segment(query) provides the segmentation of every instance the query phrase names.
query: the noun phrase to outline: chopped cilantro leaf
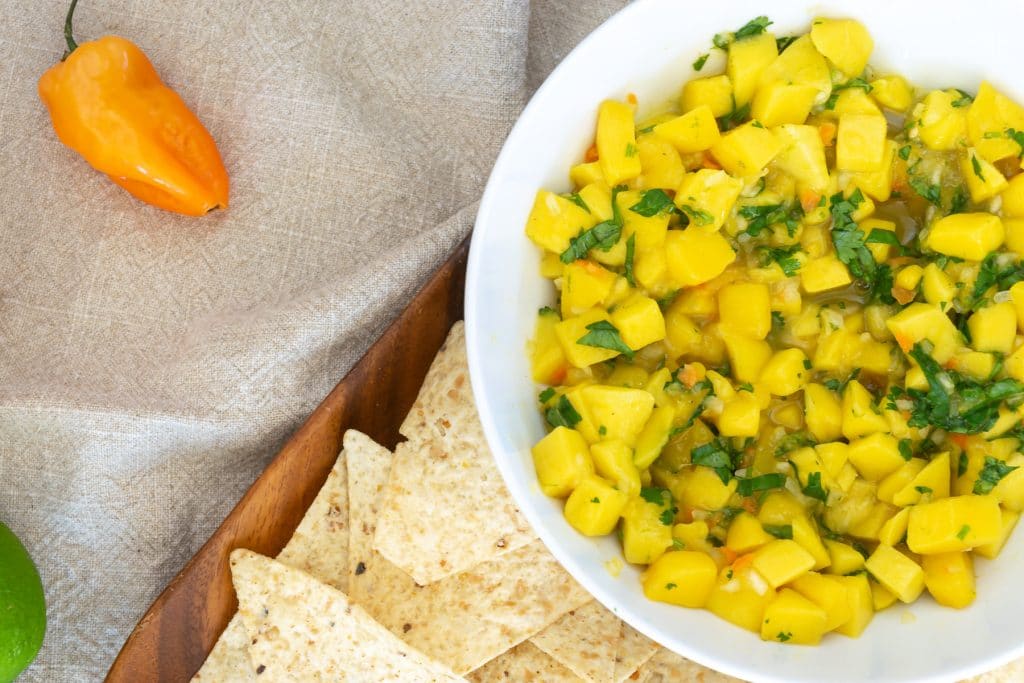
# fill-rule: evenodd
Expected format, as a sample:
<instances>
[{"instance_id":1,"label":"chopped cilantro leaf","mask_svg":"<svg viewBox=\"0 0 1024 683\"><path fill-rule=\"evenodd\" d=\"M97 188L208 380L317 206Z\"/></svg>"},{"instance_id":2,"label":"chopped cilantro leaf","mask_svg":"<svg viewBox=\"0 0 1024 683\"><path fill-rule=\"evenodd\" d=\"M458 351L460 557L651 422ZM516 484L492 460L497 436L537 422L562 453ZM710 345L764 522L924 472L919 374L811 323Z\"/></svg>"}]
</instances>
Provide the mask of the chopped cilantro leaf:
<instances>
[{"instance_id":1,"label":"chopped cilantro leaf","mask_svg":"<svg viewBox=\"0 0 1024 683\"><path fill-rule=\"evenodd\" d=\"M1018 144L1021 148L1020 158L1024 158L1024 131L1018 131L1012 128L1008 128L1005 132L1007 137L1008 137Z\"/></svg>"},{"instance_id":2,"label":"chopped cilantro leaf","mask_svg":"<svg viewBox=\"0 0 1024 683\"><path fill-rule=\"evenodd\" d=\"M553 315L558 316L558 312L553 308L549 306L543 306L538 311L538 315Z\"/></svg>"},{"instance_id":3,"label":"chopped cilantro leaf","mask_svg":"<svg viewBox=\"0 0 1024 683\"><path fill-rule=\"evenodd\" d=\"M679 539L673 538L672 545L673 549L680 550L685 549L685 543Z\"/></svg>"},{"instance_id":4,"label":"chopped cilantro leaf","mask_svg":"<svg viewBox=\"0 0 1024 683\"><path fill-rule=\"evenodd\" d=\"M694 448L691 452L691 462L696 465L708 467L714 470L724 484L728 484L733 476L736 465L735 461L738 455L733 451L722 437L718 437L710 442Z\"/></svg>"},{"instance_id":5,"label":"chopped cilantro leaf","mask_svg":"<svg viewBox=\"0 0 1024 683\"><path fill-rule=\"evenodd\" d=\"M855 77L844 83L834 85L832 89L832 93L824 105L825 109L830 110L834 110L838 100L840 91L851 89L862 89L866 93L870 93L873 88L867 81L859 77Z\"/></svg>"},{"instance_id":6,"label":"chopped cilantro leaf","mask_svg":"<svg viewBox=\"0 0 1024 683\"><path fill-rule=\"evenodd\" d=\"M670 582L665 585L666 590L672 590L676 588L677 584Z\"/></svg>"},{"instance_id":7,"label":"chopped cilantro leaf","mask_svg":"<svg viewBox=\"0 0 1024 683\"><path fill-rule=\"evenodd\" d=\"M800 245L793 245L789 247L763 247L759 248L760 264L763 268L773 262L777 263L787 277L794 277L801 268L801 261L794 256L800 249Z\"/></svg>"},{"instance_id":8,"label":"chopped cilantro leaf","mask_svg":"<svg viewBox=\"0 0 1024 683\"><path fill-rule=\"evenodd\" d=\"M742 496L749 496L756 492L761 491L784 487L786 479L785 475L778 473L771 473L748 478L742 478L738 479L737 493Z\"/></svg>"},{"instance_id":9,"label":"chopped cilantro leaf","mask_svg":"<svg viewBox=\"0 0 1024 683\"><path fill-rule=\"evenodd\" d=\"M929 494L933 492L932 488L925 486L915 486L915 490L922 494Z\"/></svg>"},{"instance_id":10,"label":"chopped cilantro leaf","mask_svg":"<svg viewBox=\"0 0 1024 683\"><path fill-rule=\"evenodd\" d=\"M706 53L699 56L692 64L693 70L698 72L701 71L710 55Z\"/></svg>"},{"instance_id":11,"label":"chopped cilantro leaf","mask_svg":"<svg viewBox=\"0 0 1024 683\"><path fill-rule=\"evenodd\" d=\"M942 207L941 196L941 187L937 184L929 183L917 176L913 176L909 178L908 182L912 189L919 195L937 207Z\"/></svg>"},{"instance_id":12,"label":"chopped cilantro leaf","mask_svg":"<svg viewBox=\"0 0 1024 683\"><path fill-rule=\"evenodd\" d=\"M607 434L607 429L605 425L600 425L600 426L598 430L599 435L604 436Z\"/></svg>"},{"instance_id":13,"label":"chopped cilantro leaf","mask_svg":"<svg viewBox=\"0 0 1024 683\"><path fill-rule=\"evenodd\" d=\"M617 243L621 235L621 226L611 219L597 224L591 228L582 232L576 237L571 239L569 248L562 252L560 258L562 262L567 264L579 259L586 258L589 251L595 247L607 252Z\"/></svg>"},{"instance_id":14,"label":"chopped cilantro leaf","mask_svg":"<svg viewBox=\"0 0 1024 683\"><path fill-rule=\"evenodd\" d=\"M953 107L959 108L970 105L973 101L973 97L964 91L957 89L957 91L960 95L960 97L951 103Z\"/></svg>"},{"instance_id":15,"label":"chopped cilantro leaf","mask_svg":"<svg viewBox=\"0 0 1024 683\"><path fill-rule=\"evenodd\" d=\"M623 341L617 328L609 322L601 320L590 324L585 327L589 332L576 341L579 344L599 348L603 348L620 352L631 360L635 352Z\"/></svg>"},{"instance_id":16,"label":"chopped cilantro leaf","mask_svg":"<svg viewBox=\"0 0 1024 683\"><path fill-rule=\"evenodd\" d=\"M984 302L986 293L994 286L1000 291L1007 290L1013 285L1024 280L1024 265L1012 263L1004 267L1000 267L997 254L991 252L982 262L970 296L967 300L967 307L972 310L976 310Z\"/></svg>"},{"instance_id":17,"label":"chopped cilantro leaf","mask_svg":"<svg viewBox=\"0 0 1024 683\"><path fill-rule=\"evenodd\" d=\"M573 428L581 421L582 417L575 409L572 404L566 396L562 394L555 406L548 409L545 414L547 422L553 427L566 426L564 427Z\"/></svg>"},{"instance_id":18,"label":"chopped cilantro leaf","mask_svg":"<svg viewBox=\"0 0 1024 683\"><path fill-rule=\"evenodd\" d=\"M643 192L640 201L630 207L630 211L645 217L651 217L663 213L669 213L674 212L675 208L672 200L664 190L660 189L651 189Z\"/></svg>"},{"instance_id":19,"label":"chopped cilantro leaf","mask_svg":"<svg viewBox=\"0 0 1024 683\"><path fill-rule=\"evenodd\" d=\"M958 478L963 476L966 472L968 468L968 458L966 453L961 453L958 459L957 476Z\"/></svg>"},{"instance_id":20,"label":"chopped cilantro leaf","mask_svg":"<svg viewBox=\"0 0 1024 683\"><path fill-rule=\"evenodd\" d=\"M793 530L792 525L764 525L763 528L765 532L779 539L787 539L791 540L793 537Z\"/></svg>"},{"instance_id":21,"label":"chopped cilantro leaf","mask_svg":"<svg viewBox=\"0 0 1024 683\"><path fill-rule=\"evenodd\" d=\"M754 392L754 388L752 384L748 382L744 382L737 386L737 391L745 391L753 393Z\"/></svg>"},{"instance_id":22,"label":"chopped cilantro leaf","mask_svg":"<svg viewBox=\"0 0 1024 683\"><path fill-rule=\"evenodd\" d=\"M592 498L590 502L592 503L599 504L600 502L600 498L595 496L595 497Z\"/></svg>"},{"instance_id":23,"label":"chopped cilantro leaf","mask_svg":"<svg viewBox=\"0 0 1024 683\"><path fill-rule=\"evenodd\" d=\"M625 148L624 153L627 158L633 157L637 155L637 149L635 143L627 143Z\"/></svg>"},{"instance_id":24,"label":"chopped cilantro leaf","mask_svg":"<svg viewBox=\"0 0 1024 683\"><path fill-rule=\"evenodd\" d=\"M711 224L714 222L714 217L709 213L703 210L696 209L689 205L681 205L681 210L696 226L703 226Z\"/></svg>"},{"instance_id":25,"label":"chopped cilantro leaf","mask_svg":"<svg viewBox=\"0 0 1024 683\"><path fill-rule=\"evenodd\" d=\"M642 487L639 495L647 502L661 506L671 506L672 502L672 497L671 493L667 488L651 487Z\"/></svg>"},{"instance_id":26,"label":"chopped cilantro leaf","mask_svg":"<svg viewBox=\"0 0 1024 683\"><path fill-rule=\"evenodd\" d=\"M589 213L591 212L588 206L581 196L577 193L569 193L562 196L568 199Z\"/></svg>"},{"instance_id":27,"label":"chopped cilantro leaf","mask_svg":"<svg viewBox=\"0 0 1024 683\"><path fill-rule=\"evenodd\" d=\"M627 240L626 245L626 252L624 266L624 276L630 286L635 287L636 285L634 274L635 244L635 239L636 235L632 234Z\"/></svg>"},{"instance_id":28,"label":"chopped cilantro leaf","mask_svg":"<svg viewBox=\"0 0 1024 683\"><path fill-rule=\"evenodd\" d=\"M738 40L765 32L768 26L774 23L769 20L767 16L762 15L755 18L736 31L733 39Z\"/></svg>"},{"instance_id":29,"label":"chopped cilantro leaf","mask_svg":"<svg viewBox=\"0 0 1024 683\"><path fill-rule=\"evenodd\" d=\"M549 387L541 392L538 397L539 403L547 403L550 399L554 397L556 392L553 388Z\"/></svg>"},{"instance_id":30,"label":"chopped cilantro leaf","mask_svg":"<svg viewBox=\"0 0 1024 683\"><path fill-rule=\"evenodd\" d=\"M828 492L823 487L821 483L821 472L816 471L808 474L807 485L803 487L802 491L806 495L826 503L828 496Z\"/></svg>"},{"instance_id":31,"label":"chopped cilantro leaf","mask_svg":"<svg viewBox=\"0 0 1024 683\"><path fill-rule=\"evenodd\" d=\"M957 534L958 539L963 540L965 539L971 528L970 526L965 524L960 529Z\"/></svg>"},{"instance_id":32,"label":"chopped cilantro leaf","mask_svg":"<svg viewBox=\"0 0 1024 683\"><path fill-rule=\"evenodd\" d=\"M970 156L972 168L975 175L983 182L985 181L984 175L979 161L976 155L972 154Z\"/></svg>"},{"instance_id":33,"label":"chopped cilantro leaf","mask_svg":"<svg viewBox=\"0 0 1024 683\"><path fill-rule=\"evenodd\" d=\"M785 642L791 639L793 633L789 632L782 632L780 631L777 635L777 639L781 642Z\"/></svg>"},{"instance_id":34,"label":"chopped cilantro leaf","mask_svg":"<svg viewBox=\"0 0 1024 683\"><path fill-rule=\"evenodd\" d=\"M958 187L954 192L951 202L950 214L962 213L967 205L968 197L963 187Z\"/></svg>"},{"instance_id":35,"label":"chopped cilantro leaf","mask_svg":"<svg viewBox=\"0 0 1024 683\"><path fill-rule=\"evenodd\" d=\"M734 103L732 110L727 114L717 119L719 129L723 132L730 130L738 125L750 115L750 105L749 103L737 108Z\"/></svg>"},{"instance_id":36,"label":"chopped cilantro leaf","mask_svg":"<svg viewBox=\"0 0 1024 683\"><path fill-rule=\"evenodd\" d=\"M912 442L910 438L904 438L899 440L898 445L898 449L901 456L904 460L909 461L911 460L913 455Z\"/></svg>"},{"instance_id":37,"label":"chopped cilantro leaf","mask_svg":"<svg viewBox=\"0 0 1024 683\"><path fill-rule=\"evenodd\" d=\"M898 156L903 160L908 160L911 152L911 145L905 145L898 150Z\"/></svg>"},{"instance_id":38,"label":"chopped cilantro leaf","mask_svg":"<svg viewBox=\"0 0 1024 683\"><path fill-rule=\"evenodd\" d=\"M797 39L797 36L784 36L778 37L776 39L777 52L781 53L793 42Z\"/></svg>"},{"instance_id":39,"label":"chopped cilantro leaf","mask_svg":"<svg viewBox=\"0 0 1024 683\"><path fill-rule=\"evenodd\" d=\"M802 431L798 431L787 435L779 441L775 451L775 458L781 458L793 450L807 446L814 446L817 442L808 432Z\"/></svg>"},{"instance_id":40,"label":"chopped cilantro leaf","mask_svg":"<svg viewBox=\"0 0 1024 683\"><path fill-rule=\"evenodd\" d=\"M1018 468L1017 466L1010 466L1003 462L990 456L986 456L983 467L973 487L973 493L977 495L982 495L990 493L997 484L1007 475Z\"/></svg>"},{"instance_id":41,"label":"chopped cilantro leaf","mask_svg":"<svg viewBox=\"0 0 1024 683\"><path fill-rule=\"evenodd\" d=\"M663 525L667 526L671 526L674 522L676 508L671 508L663 511L659 517L659 518Z\"/></svg>"}]
</instances>

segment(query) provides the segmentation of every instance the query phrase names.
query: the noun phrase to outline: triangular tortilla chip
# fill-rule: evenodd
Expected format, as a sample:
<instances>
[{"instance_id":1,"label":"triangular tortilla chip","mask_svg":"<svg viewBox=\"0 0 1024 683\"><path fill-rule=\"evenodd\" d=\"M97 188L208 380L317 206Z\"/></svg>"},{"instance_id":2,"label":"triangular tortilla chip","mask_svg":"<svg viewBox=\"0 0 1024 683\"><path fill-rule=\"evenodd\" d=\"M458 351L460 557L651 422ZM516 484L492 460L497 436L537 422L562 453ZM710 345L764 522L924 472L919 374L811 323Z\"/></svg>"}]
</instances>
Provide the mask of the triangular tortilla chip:
<instances>
[{"instance_id":1,"label":"triangular tortilla chip","mask_svg":"<svg viewBox=\"0 0 1024 683\"><path fill-rule=\"evenodd\" d=\"M743 683L739 680L709 669L682 657L667 649L661 647L636 673L637 675L630 680L640 683L673 683L677 681L700 681L704 683Z\"/></svg>"},{"instance_id":2,"label":"triangular tortilla chip","mask_svg":"<svg viewBox=\"0 0 1024 683\"><path fill-rule=\"evenodd\" d=\"M624 622L621 623L622 635L617 656L614 677L615 683L621 683L630 677L641 666L651 659L654 654L659 650L660 646Z\"/></svg>"},{"instance_id":3,"label":"triangular tortilla chip","mask_svg":"<svg viewBox=\"0 0 1024 683\"><path fill-rule=\"evenodd\" d=\"M464 680L401 641L376 622L359 607L350 603L346 595L300 571L247 550L234 550L231 555L232 578L239 601L239 611L250 638L250 656L261 680L303 683L315 681L459 681Z\"/></svg>"},{"instance_id":4,"label":"triangular tortilla chip","mask_svg":"<svg viewBox=\"0 0 1024 683\"><path fill-rule=\"evenodd\" d=\"M511 683L578 683L581 679L570 670L526 640L514 648L492 660L483 666L469 674L466 678L474 683L493 683L499 681L507 681Z\"/></svg>"},{"instance_id":5,"label":"triangular tortilla chip","mask_svg":"<svg viewBox=\"0 0 1024 683\"><path fill-rule=\"evenodd\" d=\"M400 430L410 440L398 446L378 521L374 546L382 555L411 575L419 585L426 585L498 557L537 539L507 490L483 434L470 386L463 324L458 321L433 362L414 405Z\"/></svg>"},{"instance_id":6,"label":"triangular tortilla chip","mask_svg":"<svg viewBox=\"0 0 1024 683\"><path fill-rule=\"evenodd\" d=\"M568 668L581 678L592 683L612 683L617 655L622 637L621 620L595 600L570 612L539 633L531 637L530 642Z\"/></svg>"},{"instance_id":7,"label":"triangular tortilla chip","mask_svg":"<svg viewBox=\"0 0 1024 683\"><path fill-rule=\"evenodd\" d=\"M421 587L407 574L372 549L374 497L382 497L381 487L390 455L379 446L369 444L363 452L348 448L350 513L352 520L350 562L354 567L350 582L350 598L406 642L460 673L472 671L547 626L567 612L589 601L590 597L560 566L539 541L455 576Z\"/></svg>"},{"instance_id":8,"label":"triangular tortilla chip","mask_svg":"<svg viewBox=\"0 0 1024 683\"><path fill-rule=\"evenodd\" d=\"M304 571L342 591L347 590L348 582L349 521L348 500L348 472L345 453L343 449L320 491L288 543L278 556L278 560ZM222 633L200 670L193 678L193 682L234 683L256 683L256 674L248 653L248 637L237 613ZM366 436L350 430L344 437L344 444L361 445Z\"/></svg>"}]
</instances>

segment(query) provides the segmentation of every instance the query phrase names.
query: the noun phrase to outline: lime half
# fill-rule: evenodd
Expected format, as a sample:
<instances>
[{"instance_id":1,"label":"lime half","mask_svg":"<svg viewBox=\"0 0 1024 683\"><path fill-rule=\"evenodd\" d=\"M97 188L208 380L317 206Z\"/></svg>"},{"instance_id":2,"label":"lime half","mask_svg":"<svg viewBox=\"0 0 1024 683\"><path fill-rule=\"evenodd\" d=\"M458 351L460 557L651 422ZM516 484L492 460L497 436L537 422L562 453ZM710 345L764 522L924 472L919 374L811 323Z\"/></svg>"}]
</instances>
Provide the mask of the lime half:
<instances>
[{"instance_id":1,"label":"lime half","mask_svg":"<svg viewBox=\"0 0 1024 683\"><path fill-rule=\"evenodd\" d=\"M46 610L42 584L36 568L26 550L10 529L0 522L0 683L10 683L33 661L42 644L46 627Z\"/></svg>"}]
</instances>

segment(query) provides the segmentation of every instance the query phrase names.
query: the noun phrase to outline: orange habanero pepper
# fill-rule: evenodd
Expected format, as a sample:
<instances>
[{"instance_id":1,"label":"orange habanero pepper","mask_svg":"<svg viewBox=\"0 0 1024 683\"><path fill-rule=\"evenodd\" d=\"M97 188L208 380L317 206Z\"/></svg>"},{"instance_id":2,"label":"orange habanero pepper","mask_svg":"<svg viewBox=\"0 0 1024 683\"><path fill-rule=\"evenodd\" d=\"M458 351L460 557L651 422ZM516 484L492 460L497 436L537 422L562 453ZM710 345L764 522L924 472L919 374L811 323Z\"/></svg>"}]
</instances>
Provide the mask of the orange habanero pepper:
<instances>
[{"instance_id":1,"label":"orange habanero pepper","mask_svg":"<svg viewBox=\"0 0 1024 683\"><path fill-rule=\"evenodd\" d=\"M228 177L213 138L178 95L162 83L150 61L135 44L118 36L107 36L77 46L72 36L72 17L78 0L72 0L66 19L64 32L69 51L60 63L47 70L37 83L40 96L48 109L58 138L117 184L142 201L170 211L196 216L228 206Z\"/></svg>"}]
</instances>

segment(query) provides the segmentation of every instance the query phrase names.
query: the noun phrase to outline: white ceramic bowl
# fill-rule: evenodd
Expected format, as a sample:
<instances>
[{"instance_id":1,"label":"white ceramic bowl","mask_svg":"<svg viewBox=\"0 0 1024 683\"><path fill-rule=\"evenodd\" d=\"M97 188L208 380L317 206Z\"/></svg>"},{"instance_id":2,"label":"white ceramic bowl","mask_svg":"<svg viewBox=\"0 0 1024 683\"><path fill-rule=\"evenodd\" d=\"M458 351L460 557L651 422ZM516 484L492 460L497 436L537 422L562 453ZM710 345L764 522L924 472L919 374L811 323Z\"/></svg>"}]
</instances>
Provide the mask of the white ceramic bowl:
<instances>
[{"instance_id":1,"label":"white ceramic bowl","mask_svg":"<svg viewBox=\"0 0 1024 683\"><path fill-rule=\"evenodd\" d=\"M859 640L830 635L816 648L768 643L702 610L691 610L647 601L641 592L637 568L627 565L616 579L605 567L606 561L622 556L616 538L587 539L564 522L560 503L539 492L529 449L545 432L536 404L537 389L530 380L526 350L538 307L553 302L550 283L539 276L539 252L524 235L524 224L537 189L568 190L567 168L578 161L593 138L596 108L601 100L635 92L642 106L668 101L691 76L691 62L708 48L715 32L734 30L757 15L769 15L776 35L807 31L813 16L855 17L866 24L877 43L871 64L903 74L922 87L959 87L973 93L983 77L1024 103L1024 40L1020 37L1024 8L1019 0L985 0L968 4L951 0L766 1L738 0L699 3L677 0L640 0L607 21L573 51L538 90L511 133L495 165L480 206L470 254L466 294L467 339L473 387L486 435L510 490L540 537L564 566L598 600L644 634L684 656L715 669L744 679L763 681L927 681L954 680L992 668L1024 654L1024 536L1019 530L996 562L978 561L978 596L973 606L961 611L938 607L926 597L910 606L897 605L876 616ZM711 60L702 74L715 73L722 63Z\"/></svg>"}]
</instances>

